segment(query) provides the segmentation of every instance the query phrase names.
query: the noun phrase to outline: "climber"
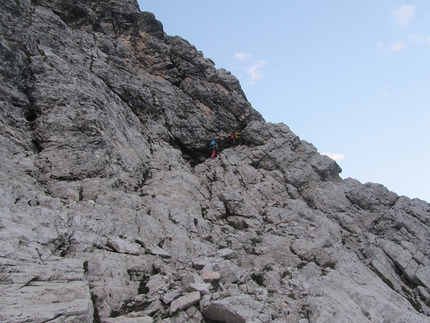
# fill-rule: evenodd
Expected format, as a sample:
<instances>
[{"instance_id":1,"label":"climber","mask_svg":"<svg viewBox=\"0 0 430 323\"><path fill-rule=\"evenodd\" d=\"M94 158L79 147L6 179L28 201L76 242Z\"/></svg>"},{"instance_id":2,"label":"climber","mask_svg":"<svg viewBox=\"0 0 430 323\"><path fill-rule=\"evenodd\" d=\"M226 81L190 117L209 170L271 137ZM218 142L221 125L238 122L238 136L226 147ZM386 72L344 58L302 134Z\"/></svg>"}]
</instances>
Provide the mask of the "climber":
<instances>
[{"instance_id":1,"label":"climber","mask_svg":"<svg viewBox=\"0 0 430 323\"><path fill-rule=\"evenodd\" d=\"M219 148L218 149L218 145L215 140L216 139L213 139L210 144L211 157L214 158L215 158Z\"/></svg>"},{"instance_id":2,"label":"climber","mask_svg":"<svg viewBox=\"0 0 430 323\"><path fill-rule=\"evenodd\" d=\"M236 137L234 131L229 137L232 142L233 146L237 145L236 144Z\"/></svg>"},{"instance_id":3,"label":"climber","mask_svg":"<svg viewBox=\"0 0 430 323\"><path fill-rule=\"evenodd\" d=\"M235 136L235 142L234 140L235 145L238 145L241 138L241 134L237 129L234 134Z\"/></svg>"}]
</instances>

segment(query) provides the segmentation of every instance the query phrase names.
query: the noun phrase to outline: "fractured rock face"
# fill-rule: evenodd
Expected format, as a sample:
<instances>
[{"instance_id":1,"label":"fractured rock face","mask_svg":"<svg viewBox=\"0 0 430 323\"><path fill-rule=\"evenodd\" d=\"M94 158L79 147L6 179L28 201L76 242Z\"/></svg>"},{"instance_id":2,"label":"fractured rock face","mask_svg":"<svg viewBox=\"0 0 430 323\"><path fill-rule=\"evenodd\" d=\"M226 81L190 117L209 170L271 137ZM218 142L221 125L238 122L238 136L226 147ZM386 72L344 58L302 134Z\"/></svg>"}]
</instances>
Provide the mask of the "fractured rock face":
<instances>
[{"instance_id":1,"label":"fractured rock face","mask_svg":"<svg viewBox=\"0 0 430 323\"><path fill-rule=\"evenodd\" d=\"M313 145L302 140L283 124L266 123L247 100L236 78L224 69L216 69L214 63L181 37L166 35L160 22L150 13L140 11L135 0L89 1L0 0L0 216L0 320L7 322L162 322L166 323L241 322L391 322L430 323L430 261L429 246L430 205L424 201L398 196L381 185L339 178L340 168L331 158L320 155ZM208 158L208 144L214 137L222 148L216 159ZM233 147L227 136L235 129L241 130L242 138L239 145Z\"/></svg>"},{"instance_id":2,"label":"fractured rock face","mask_svg":"<svg viewBox=\"0 0 430 323\"><path fill-rule=\"evenodd\" d=\"M204 317L208 319L220 321L227 323L244 323L248 322L250 318L258 317L262 307L258 302L247 296L238 296L236 297L228 297L223 299L223 300L212 302L203 312Z\"/></svg>"}]
</instances>

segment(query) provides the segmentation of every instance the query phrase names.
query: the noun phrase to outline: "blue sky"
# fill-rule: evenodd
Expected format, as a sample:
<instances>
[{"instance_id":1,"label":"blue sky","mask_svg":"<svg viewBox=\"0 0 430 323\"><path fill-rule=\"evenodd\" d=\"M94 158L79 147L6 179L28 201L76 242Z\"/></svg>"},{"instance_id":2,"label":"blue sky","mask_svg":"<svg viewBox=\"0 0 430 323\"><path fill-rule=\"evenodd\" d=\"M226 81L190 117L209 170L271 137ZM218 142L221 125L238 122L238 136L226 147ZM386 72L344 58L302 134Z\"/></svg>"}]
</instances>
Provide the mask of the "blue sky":
<instances>
[{"instance_id":1,"label":"blue sky","mask_svg":"<svg viewBox=\"0 0 430 323\"><path fill-rule=\"evenodd\" d=\"M354 178L362 182L380 183L398 194L430 201L430 0L399 1L395 0L364 0L356 1L334 0L319 1L303 0L211 0L164 0L150 1L138 0L141 11L151 11L162 24L167 35L178 35L187 40L215 62L217 68L225 68L238 78L251 104L269 122L284 122L300 138L313 144L319 151L334 158L343 169L341 176Z\"/></svg>"}]
</instances>

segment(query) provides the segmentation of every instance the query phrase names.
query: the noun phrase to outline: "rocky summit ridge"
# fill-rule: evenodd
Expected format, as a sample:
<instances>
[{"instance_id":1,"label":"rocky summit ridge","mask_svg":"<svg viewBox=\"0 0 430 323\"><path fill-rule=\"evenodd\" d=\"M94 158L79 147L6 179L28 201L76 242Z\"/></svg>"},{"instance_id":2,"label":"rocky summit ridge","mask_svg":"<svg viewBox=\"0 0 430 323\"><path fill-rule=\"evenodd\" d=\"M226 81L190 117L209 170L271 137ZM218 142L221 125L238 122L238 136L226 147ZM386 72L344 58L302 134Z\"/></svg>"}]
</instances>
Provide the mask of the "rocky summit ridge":
<instances>
[{"instance_id":1,"label":"rocky summit ridge","mask_svg":"<svg viewBox=\"0 0 430 323\"><path fill-rule=\"evenodd\" d=\"M174 323L191 322L260 323L264 322L329 323L430 323L430 205L424 201L396 195L382 185L339 178L341 170L333 160L319 154L316 148L292 133L286 125L267 123L247 100L237 79L224 69L216 69L214 63L181 37L167 35L152 13L140 11L136 0L0 0L0 322L155 322ZM208 158L208 143L215 137L222 149L216 158ZM243 138L237 147L232 145L227 136L234 130L241 130Z\"/></svg>"}]
</instances>

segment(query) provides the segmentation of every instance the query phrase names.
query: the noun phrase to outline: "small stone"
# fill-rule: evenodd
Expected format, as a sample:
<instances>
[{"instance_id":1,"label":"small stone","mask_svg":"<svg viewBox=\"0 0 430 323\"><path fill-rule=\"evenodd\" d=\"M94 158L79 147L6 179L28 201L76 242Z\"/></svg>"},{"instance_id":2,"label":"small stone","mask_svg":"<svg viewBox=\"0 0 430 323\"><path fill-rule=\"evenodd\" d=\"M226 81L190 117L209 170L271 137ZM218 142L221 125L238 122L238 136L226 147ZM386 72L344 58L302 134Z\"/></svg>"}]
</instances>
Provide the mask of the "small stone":
<instances>
[{"instance_id":1,"label":"small stone","mask_svg":"<svg viewBox=\"0 0 430 323\"><path fill-rule=\"evenodd\" d=\"M186 294L185 295L180 297L172 302L170 308L170 312L171 314L175 313L179 310L183 310L193 305L197 304L200 300L200 294L197 290L197 292L194 292Z\"/></svg>"},{"instance_id":2,"label":"small stone","mask_svg":"<svg viewBox=\"0 0 430 323\"><path fill-rule=\"evenodd\" d=\"M138 255L139 253L140 246L138 244L129 242L125 240L118 237L109 237L107 241L107 245L111 247L116 251L120 253L125 253L129 254Z\"/></svg>"},{"instance_id":3,"label":"small stone","mask_svg":"<svg viewBox=\"0 0 430 323\"><path fill-rule=\"evenodd\" d=\"M177 290L170 291L164 294L162 299L165 304L168 305L173 301L181 296L182 294L181 290L177 289Z\"/></svg>"},{"instance_id":4,"label":"small stone","mask_svg":"<svg viewBox=\"0 0 430 323\"><path fill-rule=\"evenodd\" d=\"M219 281L221 276L220 275L218 272L210 271L205 271L200 275L203 281L208 282L210 282Z\"/></svg>"},{"instance_id":5,"label":"small stone","mask_svg":"<svg viewBox=\"0 0 430 323\"><path fill-rule=\"evenodd\" d=\"M237 252L233 250L228 248L226 248L218 250L217 254L221 257L225 258L226 259L237 259L238 257L238 256Z\"/></svg>"},{"instance_id":6,"label":"small stone","mask_svg":"<svg viewBox=\"0 0 430 323\"><path fill-rule=\"evenodd\" d=\"M201 295L206 295L210 293L209 288L210 290L211 284L199 283L191 283L189 286L189 291L199 291Z\"/></svg>"}]
</instances>

